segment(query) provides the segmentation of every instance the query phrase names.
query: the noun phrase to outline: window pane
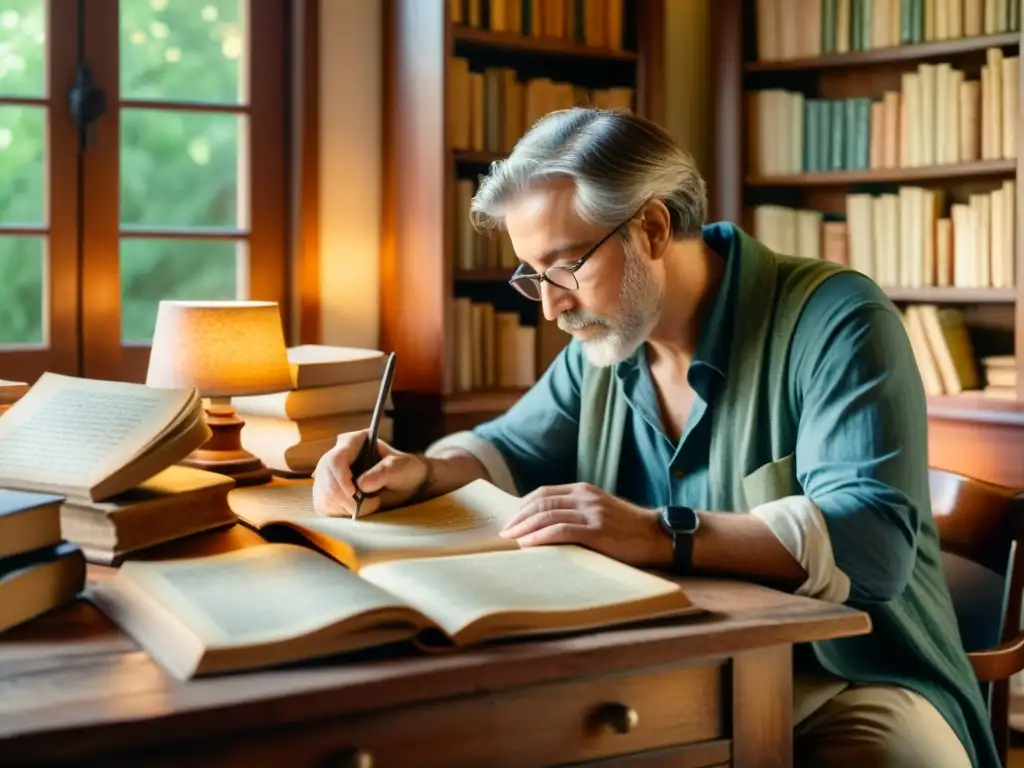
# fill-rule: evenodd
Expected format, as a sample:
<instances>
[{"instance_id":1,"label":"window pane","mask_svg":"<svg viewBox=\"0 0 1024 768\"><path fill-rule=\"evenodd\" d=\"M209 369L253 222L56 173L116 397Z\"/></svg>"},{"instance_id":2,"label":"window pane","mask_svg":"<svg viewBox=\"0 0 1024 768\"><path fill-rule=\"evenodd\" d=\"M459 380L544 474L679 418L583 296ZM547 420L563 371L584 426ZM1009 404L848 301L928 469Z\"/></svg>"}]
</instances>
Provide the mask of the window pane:
<instances>
[{"instance_id":1,"label":"window pane","mask_svg":"<svg viewBox=\"0 0 1024 768\"><path fill-rule=\"evenodd\" d=\"M124 109L121 113L121 222L128 225L171 226L206 226L239 227L239 137L243 116L219 113Z\"/></svg>"},{"instance_id":2,"label":"window pane","mask_svg":"<svg viewBox=\"0 0 1024 768\"><path fill-rule=\"evenodd\" d=\"M43 97L46 89L45 42L46 21L44 8L47 0L4 0L0 5L0 96Z\"/></svg>"},{"instance_id":3,"label":"window pane","mask_svg":"<svg viewBox=\"0 0 1024 768\"><path fill-rule=\"evenodd\" d=\"M122 239L120 249L120 264L122 295L122 339L127 342L151 341L158 304L161 299L228 300L246 298L239 291L245 291L247 254L246 243L231 241L201 241L169 238L165 239Z\"/></svg>"},{"instance_id":4,"label":"window pane","mask_svg":"<svg viewBox=\"0 0 1024 768\"><path fill-rule=\"evenodd\" d=\"M241 74L247 40L241 7L243 0L120 0L121 97L125 99L150 99L237 103L243 99Z\"/></svg>"},{"instance_id":5,"label":"window pane","mask_svg":"<svg viewBox=\"0 0 1024 768\"><path fill-rule=\"evenodd\" d=\"M45 108L7 105L0 104L0 224L32 224L37 225L45 223L45 167L46 121Z\"/></svg>"},{"instance_id":6,"label":"window pane","mask_svg":"<svg viewBox=\"0 0 1024 768\"><path fill-rule=\"evenodd\" d=\"M44 344L44 314L45 300L44 237L7 236L0 238L0 346L28 344L39 345Z\"/></svg>"}]
</instances>

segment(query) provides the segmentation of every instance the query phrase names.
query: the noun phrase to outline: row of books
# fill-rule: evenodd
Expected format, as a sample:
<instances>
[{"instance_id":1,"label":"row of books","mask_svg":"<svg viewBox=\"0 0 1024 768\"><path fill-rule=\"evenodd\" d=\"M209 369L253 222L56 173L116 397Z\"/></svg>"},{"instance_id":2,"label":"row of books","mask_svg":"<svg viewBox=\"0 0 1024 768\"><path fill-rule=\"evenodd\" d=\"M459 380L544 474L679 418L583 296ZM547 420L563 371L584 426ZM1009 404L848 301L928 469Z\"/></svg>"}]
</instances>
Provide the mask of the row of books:
<instances>
[{"instance_id":1,"label":"row of books","mask_svg":"<svg viewBox=\"0 0 1024 768\"><path fill-rule=\"evenodd\" d=\"M946 203L945 190L903 186L895 193L876 194L856 193L847 195L844 215L827 215L819 211L772 205L757 206L754 211L754 233L763 243L780 252L832 260L855 268L885 287L1012 288L1016 283L1014 256L1016 195L1014 180L1005 180L1000 187L989 192L971 193L966 202Z\"/></svg>"},{"instance_id":2,"label":"row of books","mask_svg":"<svg viewBox=\"0 0 1024 768\"><path fill-rule=\"evenodd\" d=\"M994 399L1016 399L1016 382L1015 359L1013 355L996 355L984 357L979 364L962 309L956 307L927 304L910 304L902 309L901 316L920 372L926 396L957 395L964 393L978 393Z\"/></svg>"},{"instance_id":3,"label":"row of books","mask_svg":"<svg viewBox=\"0 0 1024 768\"><path fill-rule=\"evenodd\" d=\"M450 16L454 24L495 31L516 33L527 36L552 38L579 43L594 47L621 50L623 45L624 0L449 0Z\"/></svg>"},{"instance_id":4,"label":"row of books","mask_svg":"<svg viewBox=\"0 0 1024 768\"><path fill-rule=\"evenodd\" d=\"M380 350L323 345L303 345L288 348L288 356L293 372L291 389L281 392L232 398L232 405L245 423L241 432L242 445L275 473L283 476L309 477L323 454L333 447L339 434L369 427L387 357ZM380 438L389 442L393 436L393 420L385 415L380 426ZM385 406L391 411L392 402Z\"/></svg>"},{"instance_id":5,"label":"row of books","mask_svg":"<svg viewBox=\"0 0 1024 768\"><path fill-rule=\"evenodd\" d=\"M816 57L827 54L874 50L927 42L958 39L1020 30L1020 6L1018 0L756 0L757 60L768 61Z\"/></svg>"},{"instance_id":6,"label":"row of books","mask_svg":"<svg viewBox=\"0 0 1024 768\"><path fill-rule=\"evenodd\" d=\"M507 154L529 127L549 112L576 106L587 106L632 110L634 89L628 87L588 88L543 77L537 77L522 81L513 67L486 66L483 71L472 71L468 59L456 56L449 59L447 113L450 145L456 149L493 152Z\"/></svg>"},{"instance_id":7,"label":"row of books","mask_svg":"<svg viewBox=\"0 0 1024 768\"><path fill-rule=\"evenodd\" d=\"M989 48L978 80L969 80L949 63L921 63L915 70L902 73L900 90L885 90L880 98L862 97L831 99L809 97L801 93L776 88L751 92L750 151L751 171L760 176L852 170L918 167L1016 157L1016 117L1020 106L1018 56L1005 56L999 48Z\"/></svg>"},{"instance_id":8,"label":"row of books","mask_svg":"<svg viewBox=\"0 0 1024 768\"><path fill-rule=\"evenodd\" d=\"M452 302L454 329L452 355L452 389L456 392L495 389L523 389L535 384L538 368L538 328L522 323L518 313L500 310L490 303L473 300L467 297L455 297Z\"/></svg>"},{"instance_id":9,"label":"row of books","mask_svg":"<svg viewBox=\"0 0 1024 768\"><path fill-rule=\"evenodd\" d=\"M507 233L503 231L488 233L479 232L474 228L470 219L470 206L475 190L474 180L469 179L458 179L455 184L455 197L453 231L453 262L455 269L461 271L506 269L510 276L519 263L510 239Z\"/></svg>"}]
</instances>

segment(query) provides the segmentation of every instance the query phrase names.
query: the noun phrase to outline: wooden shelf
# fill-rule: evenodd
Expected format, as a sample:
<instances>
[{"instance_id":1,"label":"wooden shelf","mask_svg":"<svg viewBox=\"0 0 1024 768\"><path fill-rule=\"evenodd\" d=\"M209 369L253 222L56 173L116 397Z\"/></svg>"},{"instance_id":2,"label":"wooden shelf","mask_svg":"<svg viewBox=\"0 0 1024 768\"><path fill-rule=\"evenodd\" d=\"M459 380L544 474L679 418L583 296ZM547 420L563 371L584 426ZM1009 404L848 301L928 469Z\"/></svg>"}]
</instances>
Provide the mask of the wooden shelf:
<instances>
[{"instance_id":1,"label":"wooden shelf","mask_svg":"<svg viewBox=\"0 0 1024 768\"><path fill-rule=\"evenodd\" d=\"M975 288L929 287L910 288L902 287L888 287L882 286L886 294L894 301L924 303L981 303L998 304L1015 303L1017 294L1016 288Z\"/></svg>"},{"instance_id":2,"label":"wooden shelf","mask_svg":"<svg viewBox=\"0 0 1024 768\"><path fill-rule=\"evenodd\" d=\"M492 389L461 393L453 393L445 398L442 407L443 413L448 414L473 413L501 413L506 411L510 408L525 394L526 389Z\"/></svg>"},{"instance_id":3,"label":"wooden shelf","mask_svg":"<svg viewBox=\"0 0 1024 768\"><path fill-rule=\"evenodd\" d=\"M855 171L821 172L763 177L747 177L746 186L763 188L772 187L801 187L835 185L910 183L926 181L1010 176L1016 173L1017 159L999 159L946 165Z\"/></svg>"},{"instance_id":4,"label":"wooden shelf","mask_svg":"<svg viewBox=\"0 0 1024 768\"><path fill-rule=\"evenodd\" d=\"M992 47L1019 45L1021 35L1017 32L997 34L855 52L825 55L819 57L772 61L744 62L744 72L771 72L811 70L930 60L979 51Z\"/></svg>"},{"instance_id":5,"label":"wooden shelf","mask_svg":"<svg viewBox=\"0 0 1024 768\"><path fill-rule=\"evenodd\" d=\"M964 392L958 395L946 395L927 398L928 417L935 419L954 420L982 423L1024 426L1024 402L987 397L979 392Z\"/></svg>"},{"instance_id":6,"label":"wooden shelf","mask_svg":"<svg viewBox=\"0 0 1024 768\"><path fill-rule=\"evenodd\" d=\"M616 62L635 62L639 58L635 52L597 48L574 43L555 38L534 37L508 32L497 32L479 28L455 25L452 31L456 52L460 47L469 48L484 48L546 58L577 59Z\"/></svg>"},{"instance_id":7,"label":"wooden shelf","mask_svg":"<svg viewBox=\"0 0 1024 768\"><path fill-rule=\"evenodd\" d=\"M507 282L513 271L509 269L494 268L496 269L485 269L465 271L455 271L454 278L456 282L492 283Z\"/></svg>"}]
</instances>

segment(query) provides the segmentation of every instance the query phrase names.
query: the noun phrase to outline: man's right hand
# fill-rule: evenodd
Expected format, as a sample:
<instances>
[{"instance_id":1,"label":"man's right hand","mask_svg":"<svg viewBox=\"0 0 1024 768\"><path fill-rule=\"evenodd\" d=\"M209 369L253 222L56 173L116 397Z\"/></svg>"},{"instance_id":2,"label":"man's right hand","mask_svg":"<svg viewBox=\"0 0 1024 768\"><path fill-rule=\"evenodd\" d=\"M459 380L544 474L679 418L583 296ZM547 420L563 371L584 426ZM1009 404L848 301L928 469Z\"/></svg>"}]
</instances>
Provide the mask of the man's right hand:
<instances>
[{"instance_id":1,"label":"man's right hand","mask_svg":"<svg viewBox=\"0 0 1024 768\"><path fill-rule=\"evenodd\" d=\"M382 440L376 441L380 462L356 478L352 477L351 468L368 436L368 429L339 435L335 446L321 457L314 472L313 497L314 509L318 515L330 517L352 517L356 506L354 498L357 486L365 494L377 494L365 497L359 510L360 518L379 510L401 505L407 501L426 479L428 471L427 460L395 449Z\"/></svg>"}]
</instances>

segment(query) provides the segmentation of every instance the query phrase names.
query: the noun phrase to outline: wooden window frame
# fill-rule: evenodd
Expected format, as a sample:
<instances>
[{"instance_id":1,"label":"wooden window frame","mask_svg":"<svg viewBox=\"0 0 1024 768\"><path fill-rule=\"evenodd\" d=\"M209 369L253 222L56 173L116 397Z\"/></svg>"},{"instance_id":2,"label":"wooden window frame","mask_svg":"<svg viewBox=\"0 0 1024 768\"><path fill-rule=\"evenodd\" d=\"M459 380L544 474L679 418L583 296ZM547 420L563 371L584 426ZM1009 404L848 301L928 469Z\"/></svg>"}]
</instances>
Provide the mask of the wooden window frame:
<instances>
[{"instance_id":1,"label":"wooden window frame","mask_svg":"<svg viewBox=\"0 0 1024 768\"><path fill-rule=\"evenodd\" d=\"M120 229L120 108L151 105L119 98L119 0L92 0L81 18L76 1L49 0L47 11L47 91L43 98L0 98L0 103L48 107L47 223L40 227L0 227L0 235L47 235L47 348L0 350L0 377L33 382L42 370L95 378L145 381L150 345L123 343L121 336ZM188 102L158 102L158 107L249 113L246 156L239 175L248 179L250 201L248 235L248 298L279 302L287 341L292 344L321 342L321 306L319 282L319 0L284 0L272 3L250 0L246 19L249 38L246 78L252 85L247 103L231 109ZM107 110L93 125L91 145L80 153L78 131L67 99L77 71L80 28L84 54L96 85L106 94ZM161 229L151 234L188 238L187 227L178 232ZM133 228L130 236L144 234Z\"/></svg>"},{"instance_id":2,"label":"wooden window frame","mask_svg":"<svg viewBox=\"0 0 1024 768\"><path fill-rule=\"evenodd\" d=\"M46 219L41 226L0 226L0 236L23 235L44 237L45 280L44 289L44 347L0 350L0 379L33 380L41 369L72 375L80 369L79 285L78 240L78 136L67 97L73 83L77 59L77 9L75 3L66 3L59 20L51 7L61 0L51 0L47 9L46 47L46 90L42 97L0 98L0 105L17 105L46 108Z\"/></svg>"},{"instance_id":3,"label":"wooden window frame","mask_svg":"<svg viewBox=\"0 0 1024 768\"><path fill-rule=\"evenodd\" d=\"M176 101L141 102L119 98L119 3L115 0L90 4L84 20L85 54L97 83L107 94L107 111L95 124L95 143L85 154L83 177L83 255L82 280L84 296L82 316L83 357L82 372L85 377L145 382L150 349L149 344L124 344L121 335L120 227L119 206L120 109L135 107L225 112L248 115L248 133L239 140L247 156L240 159L240 177L248 179L249 214L228 238L248 240L248 299L278 301L285 324L289 319L287 226L289 198L287 185L286 106L288 11L286 3L249 0L246 18L248 37L245 79L251 84L247 100L232 108ZM132 236L191 237L189 228L132 231Z\"/></svg>"}]
</instances>

